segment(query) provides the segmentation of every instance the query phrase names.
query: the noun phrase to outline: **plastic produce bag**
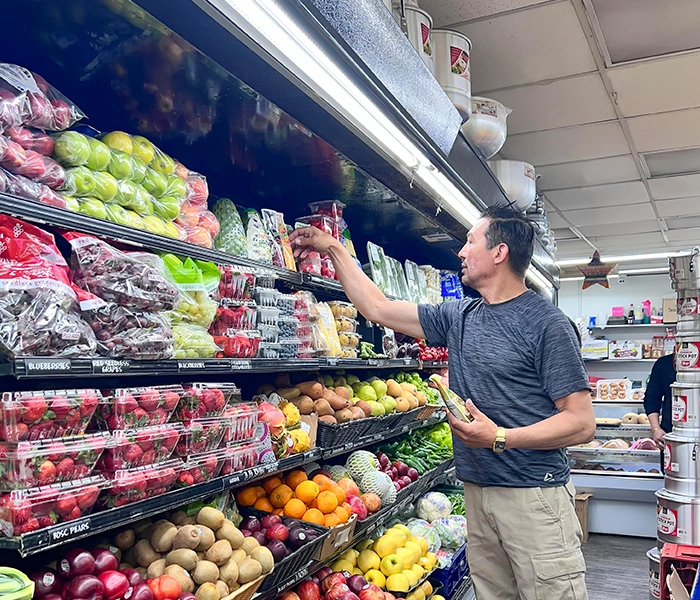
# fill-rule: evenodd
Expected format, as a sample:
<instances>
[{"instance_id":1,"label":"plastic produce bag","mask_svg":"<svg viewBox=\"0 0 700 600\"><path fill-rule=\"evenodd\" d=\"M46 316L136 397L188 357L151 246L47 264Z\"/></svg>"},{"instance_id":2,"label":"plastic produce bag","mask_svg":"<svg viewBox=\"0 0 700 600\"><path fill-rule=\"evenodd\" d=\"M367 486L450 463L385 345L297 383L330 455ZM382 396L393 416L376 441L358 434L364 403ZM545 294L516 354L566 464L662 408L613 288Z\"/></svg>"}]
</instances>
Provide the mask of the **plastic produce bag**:
<instances>
[{"instance_id":1,"label":"plastic produce bag","mask_svg":"<svg viewBox=\"0 0 700 600\"><path fill-rule=\"evenodd\" d=\"M0 339L4 352L12 356L32 355L37 356L88 356L94 353L96 346L95 336L89 326L80 318L76 296L70 284L67 266L56 246L53 236L34 226L6 215L0 215L0 317Z\"/></svg>"},{"instance_id":2,"label":"plastic produce bag","mask_svg":"<svg viewBox=\"0 0 700 600\"><path fill-rule=\"evenodd\" d=\"M17 65L6 63L0 63L0 129L23 125L57 131L64 130L86 116L80 109L46 81L43 77Z\"/></svg>"},{"instance_id":3,"label":"plastic produce bag","mask_svg":"<svg viewBox=\"0 0 700 600\"><path fill-rule=\"evenodd\" d=\"M261 263L271 265L272 263L272 250L271 252L272 241L267 233L260 217L254 209L247 209L245 213L247 220L247 253L248 257Z\"/></svg>"},{"instance_id":4,"label":"plastic produce bag","mask_svg":"<svg viewBox=\"0 0 700 600\"><path fill-rule=\"evenodd\" d=\"M174 354L175 358L212 358L220 349L215 343L213 337L202 327L190 324L181 323L172 325L174 344Z\"/></svg>"},{"instance_id":5,"label":"plastic produce bag","mask_svg":"<svg viewBox=\"0 0 700 600\"><path fill-rule=\"evenodd\" d=\"M342 350L335 325L335 321L330 307L325 303L316 303L315 310L318 314L318 319L312 322L312 328L313 348L318 352L325 356L336 357L342 355ZM325 350L321 349L325 346Z\"/></svg>"},{"instance_id":6,"label":"plastic produce bag","mask_svg":"<svg viewBox=\"0 0 700 600\"><path fill-rule=\"evenodd\" d=\"M56 161L33 150L25 148L20 144L6 137L0 136L0 165L13 173L43 184L53 189L57 189L64 184L66 177L64 169Z\"/></svg>"},{"instance_id":7,"label":"plastic produce bag","mask_svg":"<svg viewBox=\"0 0 700 600\"><path fill-rule=\"evenodd\" d=\"M45 156L50 156L54 148L54 140L42 130L19 126L15 126L5 130L4 134L9 138L20 145L26 150L33 150Z\"/></svg>"},{"instance_id":8,"label":"plastic produce bag","mask_svg":"<svg viewBox=\"0 0 700 600\"><path fill-rule=\"evenodd\" d=\"M466 518L459 516L454 515L434 520L431 524L440 537L442 548L456 549L462 547L466 542Z\"/></svg>"},{"instance_id":9,"label":"plastic produce bag","mask_svg":"<svg viewBox=\"0 0 700 600\"><path fill-rule=\"evenodd\" d=\"M410 519L406 524L411 533L415 536L423 537L429 543L429 551L435 553L441 548L441 541L438 533L430 523L422 519Z\"/></svg>"},{"instance_id":10,"label":"plastic produce bag","mask_svg":"<svg viewBox=\"0 0 700 600\"><path fill-rule=\"evenodd\" d=\"M431 522L435 520L449 516L451 514L452 506L447 496L440 492L429 492L420 498L417 503L417 517Z\"/></svg>"},{"instance_id":11,"label":"plastic produce bag","mask_svg":"<svg viewBox=\"0 0 700 600\"><path fill-rule=\"evenodd\" d=\"M284 219L284 215L276 211L268 209L261 209L261 215L265 228L272 242L271 248L273 265L292 270L296 270L296 266Z\"/></svg>"},{"instance_id":12,"label":"plastic produce bag","mask_svg":"<svg viewBox=\"0 0 700 600\"><path fill-rule=\"evenodd\" d=\"M381 247L371 242L367 242L367 252L370 264L372 279L377 286L383 293L388 294L392 293L389 275L386 264L384 251Z\"/></svg>"},{"instance_id":13,"label":"plastic produce bag","mask_svg":"<svg viewBox=\"0 0 700 600\"><path fill-rule=\"evenodd\" d=\"M103 241L85 234L74 232L69 232L63 235L72 245L72 261L73 279L77 286L107 301L135 309L158 312L172 309L178 300L178 290L166 277L164 268L157 269L143 260L158 261L157 257L143 253L127 253L119 250Z\"/></svg>"},{"instance_id":14,"label":"plastic produce bag","mask_svg":"<svg viewBox=\"0 0 700 600\"><path fill-rule=\"evenodd\" d=\"M165 265L180 293L177 304L168 314L172 323L192 323L205 329L210 326L216 314L217 303L210 298L204 282L204 277L202 271L191 258L187 258L184 262L174 255L165 253L162 258Z\"/></svg>"},{"instance_id":15,"label":"plastic produce bag","mask_svg":"<svg viewBox=\"0 0 700 600\"><path fill-rule=\"evenodd\" d=\"M247 257L247 243L246 232L242 220L234 203L230 199L224 198L220 198L214 206L213 212L220 224L220 231L214 240L214 244L215 248L224 252L237 256Z\"/></svg>"},{"instance_id":16,"label":"plastic produce bag","mask_svg":"<svg viewBox=\"0 0 700 600\"><path fill-rule=\"evenodd\" d=\"M40 202L44 204L61 208L66 208L67 204L65 198L59 193L42 184L38 183L20 175L16 175L0 168L0 191L5 192L23 198Z\"/></svg>"}]
</instances>

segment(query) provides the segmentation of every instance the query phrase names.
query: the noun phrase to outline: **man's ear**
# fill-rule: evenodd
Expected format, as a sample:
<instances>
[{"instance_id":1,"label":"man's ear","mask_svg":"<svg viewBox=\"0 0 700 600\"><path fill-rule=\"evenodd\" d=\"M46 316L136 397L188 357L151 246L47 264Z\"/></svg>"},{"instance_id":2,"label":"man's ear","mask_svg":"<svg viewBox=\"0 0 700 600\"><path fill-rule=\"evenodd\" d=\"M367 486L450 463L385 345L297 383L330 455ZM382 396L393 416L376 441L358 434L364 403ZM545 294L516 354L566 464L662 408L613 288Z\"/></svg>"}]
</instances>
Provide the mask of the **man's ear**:
<instances>
[{"instance_id":1,"label":"man's ear","mask_svg":"<svg viewBox=\"0 0 700 600\"><path fill-rule=\"evenodd\" d=\"M499 264L504 262L508 259L509 255L509 247L504 243L500 243L496 248L496 252L494 260L495 260L495 264Z\"/></svg>"}]
</instances>

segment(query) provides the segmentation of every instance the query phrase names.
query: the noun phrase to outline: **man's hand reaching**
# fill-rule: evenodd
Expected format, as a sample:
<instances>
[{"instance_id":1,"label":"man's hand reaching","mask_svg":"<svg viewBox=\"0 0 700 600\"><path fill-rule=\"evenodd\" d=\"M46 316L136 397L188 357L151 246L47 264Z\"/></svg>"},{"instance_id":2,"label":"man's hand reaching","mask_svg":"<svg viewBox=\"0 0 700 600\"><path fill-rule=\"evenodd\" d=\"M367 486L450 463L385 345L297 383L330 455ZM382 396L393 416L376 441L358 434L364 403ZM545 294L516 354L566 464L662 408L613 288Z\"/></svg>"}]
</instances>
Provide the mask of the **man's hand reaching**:
<instances>
[{"instance_id":1,"label":"man's hand reaching","mask_svg":"<svg viewBox=\"0 0 700 600\"><path fill-rule=\"evenodd\" d=\"M330 249L341 243L330 235L313 226L309 226L294 230L289 236L290 241L295 257L305 258L311 251L316 251L322 254L329 254Z\"/></svg>"}]
</instances>

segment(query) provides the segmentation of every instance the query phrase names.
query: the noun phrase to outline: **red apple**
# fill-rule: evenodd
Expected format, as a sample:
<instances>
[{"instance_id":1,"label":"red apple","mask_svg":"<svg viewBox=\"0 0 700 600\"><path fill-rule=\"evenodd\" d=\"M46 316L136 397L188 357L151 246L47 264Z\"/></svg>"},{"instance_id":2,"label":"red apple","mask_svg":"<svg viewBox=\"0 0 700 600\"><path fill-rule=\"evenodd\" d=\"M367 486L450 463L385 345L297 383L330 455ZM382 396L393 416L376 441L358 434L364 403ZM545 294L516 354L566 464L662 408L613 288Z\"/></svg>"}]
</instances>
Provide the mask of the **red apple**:
<instances>
[{"instance_id":1,"label":"red apple","mask_svg":"<svg viewBox=\"0 0 700 600\"><path fill-rule=\"evenodd\" d=\"M412 483L412 482L411 478L406 475L404 475L401 477L401 481L405 484L403 485L406 486Z\"/></svg>"},{"instance_id":2,"label":"red apple","mask_svg":"<svg viewBox=\"0 0 700 600\"><path fill-rule=\"evenodd\" d=\"M0 136L0 165L12 171L13 171L22 166L26 160L26 151L21 145L14 141Z\"/></svg>"},{"instance_id":3,"label":"red apple","mask_svg":"<svg viewBox=\"0 0 700 600\"><path fill-rule=\"evenodd\" d=\"M273 514L269 514L262 517L261 522L262 528L266 529L271 527L274 525L282 523L282 518L278 515Z\"/></svg>"},{"instance_id":4,"label":"red apple","mask_svg":"<svg viewBox=\"0 0 700 600\"><path fill-rule=\"evenodd\" d=\"M342 584L346 586L346 590L350 590L347 587L347 580L345 576L341 573L332 573L320 581L322 581L321 586L324 593L327 594L329 590L338 584Z\"/></svg>"},{"instance_id":5,"label":"red apple","mask_svg":"<svg viewBox=\"0 0 700 600\"><path fill-rule=\"evenodd\" d=\"M361 575L353 575L348 578L347 584L351 591L355 594L359 594L361 590L365 588L368 584L364 577Z\"/></svg>"},{"instance_id":6,"label":"red apple","mask_svg":"<svg viewBox=\"0 0 700 600\"><path fill-rule=\"evenodd\" d=\"M42 158L44 164L45 170L44 174L35 178L35 180L46 185L52 189L57 189L65 183L66 177L65 171L61 165L52 159L39 154Z\"/></svg>"},{"instance_id":7,"label":"red apple","mask_svg":"<svg viewBox=\"0 0 700 600\"><path fill-rule=\"evenodd\" d=\"M394 482L398 477L399 475L397 468L396 467L392 467L391 470L391 477Z\"/></svg>"},{"instance_id":8,"label":"red apple","mask_svg":"<svg viewBox=\"0 0 700 600\"><path fill-rule=\"evenodd\" d=\"M393 484L394 487L397 492L401 490L402 488L400 482L396 481L394 481Z\"/></svg>"},{"instance_id":9,"label":"red apple","mask_svg":"<svg viewBox=\"0 0 700 600\"><path fill-rule=\"evenodd\" d=\"M35 180L43 177L46 172L46 167L44 163L42 155L32 150L26 150L26 159L23 164L14 170L15 173L29 178Z\"/></svg>"},{"instance_id":10,"label":"red apple","mask_svg":"<svg viewBox=\"0 0 700 600\"><path fill-rule=\"evenodd\" d=\"M70 106L65 102L59 99L52 99L50 102L53 108L54 128L61 131L66 129L71 125L72 119L72 112Z\"/></svg>"},{"instance_id":11,"label":"red apple","mask_svg":"<svg viewBox=\"0 0 700 600\"><path fill-rule=\"evenodd\" d=\"M289 532L288 527L281 523L271 525L267 530L266 535L267 540L278 540L282 542L286 541L289 536Z\"/></svg>"},{"instance_id":12,"label":"red apple","mask_svg":"<svg viewBox=\"0 0 700 600\"><path fill-rule=\"evenodd\" d=\"M344 583L337 583L329 589L325 594L326 600L339 600L343 595L347 593L351 593L348 586Z\"/></svg>"},{"instance_id":13,"label":"red apple","mask_svg":"<svg viewBox=\"0 0 700 600\"><path fill-rule=\"evenodd\" d=\"M411 480L411 481L415 481L419 478L419 474L417 470L414 468L409 468L406 474Z\"/></svg>"},{"instance_id":14,"label":"red apple","mask_svg":"<svg viewBox=\"0 0 700 600\"><path fill-rule=\"evenodd\" d=\"M301 600L300 598L295 592L291 591L287 591L280 596L278 600Z\"/></svg>"},{"instance_id":15,"label":"red apple","mask_svg":"<svg viewBox=\"0 0 700 600\"><path fill-rule=\"evenodd\" d=\"M363 589L360 594L360 600L387 600L390 595L388 592L385 592L375 584L371 584ZM392 600L396 599L392 596L391 596Z\"/></svg>"},{"instance_id":16,"label":"red apple","mask_svg":"<svg viewBox=\"0 0 700 600\"><path fill-rule=\"evenodd\" d=\"M317 572L317 576L320 583L321 583L329 576L334 573L330 567L323 567Z\"/></svg>"},{"instance_id":17,"label":"red apple","mask_svg":"<svg viewBox=\"0 0 700 600\"><path fill-rule=\"evenodd\" d=\"M392 594L388 592L383 592L385 600L397 600L395 596ZM381 592L381 589L380 590Z\"/></svg>"},{"instance_id":18,"label":"red apple","mask_svg":"<svg viewBox=\"0 0 700 600\"><path fill-rule=\"evenodd\" d=\"M312 581L305 581L298 585L296 591L300 598L300 600L320 600L321 594L320 586L316 583Z\"/></svg>"},{"instance_id":19,"label":"red apple","mask_svg":"<svg viewBox=\"0 0 700 600\"><path fill-rule=\"evenodd\" d=\"M30 115L26 122L29 125L43 129L50 129L54 128L53 110L52 106L43 94L39 94L28 91L27 95L29 102L29 109Z\"/></svg>"},{"instance_id":20,"label":"red apple","mask_svg":"<svg viewBox=\"0 0 700 600\"><path fill-rule=\"evenodd\" d=\"M360 600L358 596L354 593L352 591L348 591L340 596L339 600Z\"/></svg>"}]
</instances>

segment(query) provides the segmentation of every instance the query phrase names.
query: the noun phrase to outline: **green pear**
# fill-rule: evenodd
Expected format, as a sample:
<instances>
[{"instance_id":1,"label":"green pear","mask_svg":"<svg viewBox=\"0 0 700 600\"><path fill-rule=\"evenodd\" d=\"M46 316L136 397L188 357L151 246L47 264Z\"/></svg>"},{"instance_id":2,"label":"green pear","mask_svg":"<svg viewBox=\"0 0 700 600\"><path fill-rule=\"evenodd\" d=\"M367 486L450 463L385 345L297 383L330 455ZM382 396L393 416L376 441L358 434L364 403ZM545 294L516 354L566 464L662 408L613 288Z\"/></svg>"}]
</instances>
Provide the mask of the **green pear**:
<instances>
[{"instance_id":1,"label":"green pear","mask_svg":"<svg viewBox=\"0 0 700 600\"><path fill-rule=\"evenodd\" d=\"M347 383L348 384L352 386L354 384L359 382L359 378L355 375L350 374L346 377Z\"/></svg>"},{"instance_id":2,"label":"green pear","mask_svg":"<svg viewBox=\"0 0 700 600\"><path fill-rule=\"evenodd\" d=\"M386 414L390 414L396 411L397 404L394 398L384 395L378 402L384 407Z\"/></svg>"},{"instance_id":3,"label":"green pear","mask_svg":"<svg viewBox=\"0 0 700 600\"><path fill-rule=\"evenodd\" d=\"M387 386L385 382L379 379L377 379L371 382L371 386L375 391L378 398L385 396L387 392Z\"/></svg>"},{"instance_id":4,"label":"green pear","mask_svg":"<svg viewBox=\"0 0 700 600\"><path fill-rule=\"evenodd\" d=\"M325 387L329 388L333 388L334 386L334 381L332 377L328 375L324 375L323 379L323 383Z\"/></svg>"},{"instance_id":5,"label":"green pear","mask_svg":"<svg viewBox=\"0 0 700 600\"><path fill-rule=\"evenodd\" d=\"M360 388L359 392L357 392L357 397L361 400L366 402L373 401L377 401L377 394L372 386L366 385Z\"/></svg>"},{"instance_id":6,"label":"green pear","mask_svg":"<svg viewBox=\"0 0 700 600\"><path fill-rule=\"evenodd\" d=\"M385 414L385 410L384 406L380 403L376 401L370 401L366 403L371 407L371 416L381 416Z\"/></svg>"},{"instance_id":7,"label":"green pear","mask_svg":"<svg viewBox=\"0 0 700 600\"><path fill-rule=\"evenodd\" d=\"M346 381L345 377L341 376L335 378L333 383L335 387L345 386L346 385Z\"/></svg>"}]
</instances>

